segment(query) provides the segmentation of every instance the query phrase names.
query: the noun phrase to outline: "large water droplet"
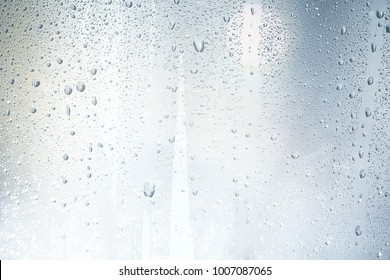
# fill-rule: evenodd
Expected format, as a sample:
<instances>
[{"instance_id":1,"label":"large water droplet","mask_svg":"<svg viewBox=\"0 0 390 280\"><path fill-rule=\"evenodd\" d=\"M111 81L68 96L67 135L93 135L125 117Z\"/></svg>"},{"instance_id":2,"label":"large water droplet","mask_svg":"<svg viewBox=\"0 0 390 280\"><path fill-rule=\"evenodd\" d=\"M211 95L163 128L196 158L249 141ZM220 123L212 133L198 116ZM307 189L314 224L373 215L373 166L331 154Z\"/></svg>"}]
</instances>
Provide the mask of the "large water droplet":
<instances>
[{"instance_id":1,"label":"large water droplet","mask_svg":"<svg viewBox=\"0 0 390 280\"><path fill-rule=\"evenodd\" d=\"M125 2L125 6L129 8L130 8L134 5L133 4L131 1L127 0Z\"/></svg>"},{"instance_id":2,"label":"large water droplet","mask_svg":"<svg viewBox=\"0 0 390 280\"><path fill-rule=\"evenodd\" d=\"M375 43L371 43L371 51L374 52L376 51L377 45Z\"/></svg>"},{"instance_id":3,"label":"large water droplet","mask_svg":"<svg viewBox=\"0 0 390 280\"><path fill-rule=\"evenodd\" d=\"M154 184L150 182L146 182L145 184L144 182L143 188L144 186L144 190L143 191L145 196L149 197L153 197L153 196L155 192L155 186L156 188L155 184Z\"/></svg>"},{"instance_id":4,"label":"large water droplet","mask_svg":"<svg viewBox=\"0 0 390 280\"><path fill-rule=\"evenodd\" d=\"M361 169L359 173L360 178L364 179L362 178L366 177L366 171L363 169Z\"/></svg>"},{"instance_id":5,"label":"large water droplet","mask_svg":"<svg viewBox=\"0 0 390 280\"><path fill-rule=\"evenodd\" d=\"M365 110L365 113L366 117L370 117L371 116L371 112L370 108L367 107Z\"/></svg>"},{"instance_id":6,"label":"large water droplet","mask_svg":"<svg viewBox=\"0 0 390 280\"><path fill-rule=\"evenodd\" d=\"M390 33L390 23L386 24L386 27L385 28L387 33Z\"/></svg>"},{"instance_id":7,"label":"large water droplet","mask_svg":"<svg viewBox=\"0 0 390 280\"><path fill-rule=\"evenodd\" d=\"M85 89L85 83L81 81L78 81L76 85L76 89L80 92L83 92Z\"/></svg>"},{"instance_id":8,"label":"large water droplet","mask_svg":"<svg viewBox=\"0 0 390 280\"><path fill-rule=\"evenodd\" d=\"M357 225L355 229L355 233L358 237L359 236L362 234L361 226L359 225Z\"/></svg>"},{"instance_id":9,"label":"large water droplet","mask_svg":"<svg viewBox=\"0 0 390 280\"><path fill-rule=\"evenodd\" d=\"M377 19L378 18L383 18L384 14L385 13L381 10L379 8L376 12Z\"/></svg>"},{"instance_id":10,"label":"large water droplet","mask_svg":"<svg viewBox=\"0 0 390 280\"><path fill-rule=\"evenodd\" d=\"M34 87L38 87L40 85L40 81L36 79L35 78L32 82L32 84Z\"/></svg>"},{"instance_id":11,"label":"large water droplet","mask_svg":"<svg viewBox=\"0 0 390 280\"><path fill-rule=\"evenodd\" d=\"M203 40L201 41L196 41L198 40L194 41L193 40L193 45L196 51L199 52L199 53L204 51L205 45Z\"/></svg>"},{"instance_id":12,"label":"large water droplet","mask_svg":"<svg viewBox=\"0 0 390 280\"><path fill-rule=\"evenodd\" d=\"M72 92L72 87L68 85L66 87L65 85L64 92L66 95L70 95Z\"/></svg>"},{"instance_id":13,"label":"large water droplet","mask_svg":"<svg viewBox=\"0 0 390 280\"><path fill-rule=\"evenodd\" d=\"M347 30L346 27L347 26L342 26L341 29L341 35L345 35Z\"/></svg>"},{"instance_id":14,"label":"large water droplet","mask_svg":"<svg viewBox=\"0 0 390 280\"><path fill-rule=\"evenodd\" d=\"M368 85L372 85L374 81L374 78L371 76L370 76L367 81Z\"/></svg>"}]
</instances>

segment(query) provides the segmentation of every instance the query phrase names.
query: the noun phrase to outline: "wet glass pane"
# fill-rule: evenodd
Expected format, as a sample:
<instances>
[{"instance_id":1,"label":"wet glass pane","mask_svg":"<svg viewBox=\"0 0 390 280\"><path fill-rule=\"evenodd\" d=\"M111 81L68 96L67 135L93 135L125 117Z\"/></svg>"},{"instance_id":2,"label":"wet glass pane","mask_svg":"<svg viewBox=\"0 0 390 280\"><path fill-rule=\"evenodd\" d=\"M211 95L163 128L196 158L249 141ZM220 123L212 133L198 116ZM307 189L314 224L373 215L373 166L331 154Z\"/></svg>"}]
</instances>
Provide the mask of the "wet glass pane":
<instances>
[{"instance_id":1,"label":"wet glass pane","mask_svg":"<svg viewBox=\"0 0 390 280\"><path fill-rule=\"evenodd\" d=\"M304 1L246 0L218 1L161 0L145 1L112 0L44 1L0 0L0 258L5 259L368 259L390 259L389 93L390 79L390 7L388 1Z\"/></svg>"}]
</instances>

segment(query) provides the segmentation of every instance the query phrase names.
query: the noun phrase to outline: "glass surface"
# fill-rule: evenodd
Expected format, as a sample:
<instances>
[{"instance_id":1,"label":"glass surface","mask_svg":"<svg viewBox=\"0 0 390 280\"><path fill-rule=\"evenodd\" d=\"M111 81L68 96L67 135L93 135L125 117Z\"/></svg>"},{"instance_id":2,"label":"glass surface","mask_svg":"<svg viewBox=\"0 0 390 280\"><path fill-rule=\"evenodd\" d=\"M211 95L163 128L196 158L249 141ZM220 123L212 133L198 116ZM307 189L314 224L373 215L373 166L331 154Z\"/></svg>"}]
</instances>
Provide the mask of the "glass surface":
<instances>
[{"instance_id":1,"label":"glass surface","mask_svg":"<svg viewBox=\"0 0 390 280\"><path fill-rule=\"evenodd\" d=\"M390 125L389 102L390 5L389 1L279 1L275 0L239 1L146 0L38 1L0 0L0 259L376 259L390 259Z\"/></svg>"}]
</instances>

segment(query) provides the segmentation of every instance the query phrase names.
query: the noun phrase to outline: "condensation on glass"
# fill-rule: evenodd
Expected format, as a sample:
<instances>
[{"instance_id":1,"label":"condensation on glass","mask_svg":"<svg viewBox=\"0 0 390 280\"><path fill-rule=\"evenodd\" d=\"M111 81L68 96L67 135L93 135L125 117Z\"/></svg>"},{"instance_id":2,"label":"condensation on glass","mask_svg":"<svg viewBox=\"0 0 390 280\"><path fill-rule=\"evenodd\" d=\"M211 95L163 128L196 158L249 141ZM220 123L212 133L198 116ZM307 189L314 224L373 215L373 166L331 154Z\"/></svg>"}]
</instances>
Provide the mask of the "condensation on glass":
<instances>
[{"instance_id":1,"label":"condensation on glass","mask_svg":"<svg viewBox=\"0 0 390 280\"><path fill-rule=\"evenodd\" d=\"M261 0L204 1L177 0L131 1L126 0L56 1L0 0L0 258L5 259L316 259L390 259L390 151L390 98L390 13L388 1L287 1Z\"/></svg>"}]
</instances>

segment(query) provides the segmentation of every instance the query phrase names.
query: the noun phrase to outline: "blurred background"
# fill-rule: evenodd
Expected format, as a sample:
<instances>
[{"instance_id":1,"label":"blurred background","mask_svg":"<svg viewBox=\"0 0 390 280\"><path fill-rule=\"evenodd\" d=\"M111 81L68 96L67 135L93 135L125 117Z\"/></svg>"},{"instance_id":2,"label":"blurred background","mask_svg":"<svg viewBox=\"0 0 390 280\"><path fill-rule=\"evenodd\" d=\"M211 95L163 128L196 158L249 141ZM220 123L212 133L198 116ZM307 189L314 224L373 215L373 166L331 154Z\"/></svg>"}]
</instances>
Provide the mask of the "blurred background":
<instances>
[{"instance_id":1,"label":"blurred background","mask_svg":"<svg viewBox=\"0 0 390 280\"><path fill-rule=\"evenodd\" d=\"M390 259L390 126L389 101L390 1L324 1L230 0L220 1L160 0L130 1L126 0L50 1L0 0L0 259Z\"/></svg>"}]
</instances>

